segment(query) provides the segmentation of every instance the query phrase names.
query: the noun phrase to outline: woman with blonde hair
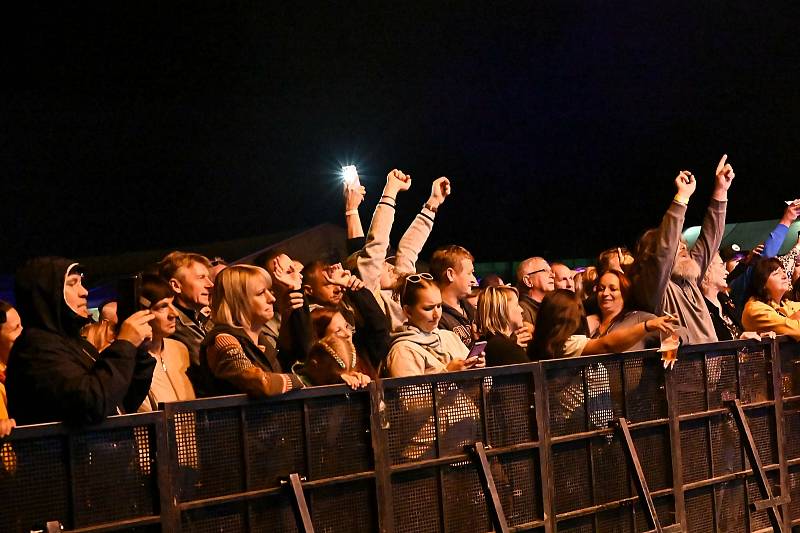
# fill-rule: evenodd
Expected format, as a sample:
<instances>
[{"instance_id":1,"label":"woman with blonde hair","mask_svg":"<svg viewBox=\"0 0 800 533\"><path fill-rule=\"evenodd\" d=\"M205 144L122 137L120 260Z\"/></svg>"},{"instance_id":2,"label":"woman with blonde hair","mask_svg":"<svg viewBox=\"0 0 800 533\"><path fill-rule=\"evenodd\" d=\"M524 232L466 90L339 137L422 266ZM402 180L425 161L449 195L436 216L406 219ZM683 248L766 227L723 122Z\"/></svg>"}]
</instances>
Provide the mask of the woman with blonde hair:
<instances>
[{"instance_id":1,"label":"woman with blonde hair","mask_svg":"<svg viewBox=\"0 0 800 533\"><path fill-rule=\"evenodd\" d=\"M201 346L200 359L206 396L246 393L251 396L258 397L278 395L304 386L298 377L282 369L275 350L262 334L263 327L273 316L275 298L269 290L272 284L270 275L262 268L249 265L235 265L222 270L216 278L211 305L212 320L216 326L208 333Z\"/></svg>"},{"instance_id":2,"label":"woman with blonde hair","mask_svg":"<svg viewBox=\"0 0 800 533\"><path fill-rule=\"evenodd\" d=\"M518 342L514 333L521 334L523 329L523 318L517 289L509 286L490 286L481 292L478 301L476 316L477 326L481 341L487 342L484 352L487 366L495 366L530 362L523 347Z\"/></svg>"}]
</instances>

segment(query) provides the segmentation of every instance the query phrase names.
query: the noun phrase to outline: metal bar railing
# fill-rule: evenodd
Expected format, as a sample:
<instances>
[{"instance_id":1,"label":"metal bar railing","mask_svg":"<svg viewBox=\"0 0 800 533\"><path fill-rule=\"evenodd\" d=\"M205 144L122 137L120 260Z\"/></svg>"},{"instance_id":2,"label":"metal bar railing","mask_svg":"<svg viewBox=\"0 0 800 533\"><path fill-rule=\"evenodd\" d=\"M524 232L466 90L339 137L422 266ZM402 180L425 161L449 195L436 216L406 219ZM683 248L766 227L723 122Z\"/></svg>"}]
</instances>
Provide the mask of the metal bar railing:
<instances>
[{"instance_id":1,"label":"metal bar railing","mask_svg":"<svg viewBox=\"0 0 800 533\"><path fill-rule=\"evenodd\" d=\"M254 529L341 531L487 531L501 523L511 531L641 531L654 529L649 515L666 531L727 532L737 520L753 531L770 527L770 518L760 504L761 490L741 443L740 432L722 399L738 399L766 480L785 528L800 523L800 346L783 338L763 342L735 341L682 348L675 369L666 372L654 351L554 360L453 373L381 380L356 393L343 385L309 388L257 402L240 395L165 404L161 412L111 417L101 424L78 430L59 424L20 427L0 443L0 500L8 505L0 517L0 531L26 531L54 520L73 531ZM636 484L620 436L609 423L624 417L642 469ZM298 523L289 492L280 483L294 473L293 495L304 494L306 526ZM486 444L479 469L465 447L477 443ZM652 500L645 505L635 488L645 483Z\"/></svg>"}]
</instances>

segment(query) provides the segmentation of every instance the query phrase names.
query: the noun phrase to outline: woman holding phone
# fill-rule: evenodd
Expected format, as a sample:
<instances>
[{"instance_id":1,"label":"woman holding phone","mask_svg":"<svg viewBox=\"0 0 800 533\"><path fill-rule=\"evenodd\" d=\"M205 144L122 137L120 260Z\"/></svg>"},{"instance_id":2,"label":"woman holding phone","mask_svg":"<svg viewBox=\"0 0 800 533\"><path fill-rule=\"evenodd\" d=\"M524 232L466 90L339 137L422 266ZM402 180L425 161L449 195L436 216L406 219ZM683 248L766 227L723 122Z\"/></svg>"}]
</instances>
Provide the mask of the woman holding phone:
<instances>
[{"instance_id":1,"label":"woman holding phone","mask_svg":"<svg viewBox=\"0 0 800 533\"><path fill-rule=\"evenodd\" d=\"M485 367L485 359L482 353L469 357L470 352L457 335L451 331L438 329L438 325L442 314L442 301L441 294L431 275L427 273L409 275L400 282L400 300L406 321L401 329L392 335L392 343L387 360L386 368L390 377L397 377L456 371Z\"/></svg>"},{"instance_id":2,"label":"woman holding phone","mask_svg":"<svg viewBox=\"0 0 800 533\"><path fill-rule=\"evenodd\" d=\"M509 286L489 286L481 292L478 301L476 317L480 341L486 341L485 353L487 366L495 366L530 362L525 350L514 337L515 332L520 333L523 327L522 309L519 302L517 289Z\"/></svg>"}]
</instances>

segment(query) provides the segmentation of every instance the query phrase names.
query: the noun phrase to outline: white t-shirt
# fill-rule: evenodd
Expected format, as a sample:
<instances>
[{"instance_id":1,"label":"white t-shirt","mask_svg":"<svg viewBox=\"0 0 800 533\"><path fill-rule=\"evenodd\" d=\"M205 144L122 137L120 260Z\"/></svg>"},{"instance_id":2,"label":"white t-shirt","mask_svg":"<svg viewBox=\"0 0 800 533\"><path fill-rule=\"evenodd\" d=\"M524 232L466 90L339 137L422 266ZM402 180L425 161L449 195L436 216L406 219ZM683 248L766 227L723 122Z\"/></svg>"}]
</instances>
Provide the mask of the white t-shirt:
<instances>
[{"instance_id":1,"label":"white t-shirt","mask_svg":"<svg viewBox=\"0 0 800 533\"><path fill-rule=\"evenodd\" d=\"M581 356L589 340L588 336L582 335L572 335L565 341L562 357L568 357Z\"/></svg>"}]
</instances>

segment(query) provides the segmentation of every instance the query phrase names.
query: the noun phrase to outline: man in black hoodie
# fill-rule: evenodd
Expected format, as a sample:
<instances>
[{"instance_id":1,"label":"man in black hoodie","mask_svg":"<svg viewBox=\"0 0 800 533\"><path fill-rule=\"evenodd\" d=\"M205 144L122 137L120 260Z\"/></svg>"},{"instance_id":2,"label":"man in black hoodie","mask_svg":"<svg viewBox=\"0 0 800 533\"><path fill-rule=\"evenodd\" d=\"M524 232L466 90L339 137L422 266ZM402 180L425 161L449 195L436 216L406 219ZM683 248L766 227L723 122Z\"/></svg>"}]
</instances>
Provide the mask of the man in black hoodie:
<instances>
[{"instance_id":1,"label":"man in black hoodie","mask_svg":"<svg viewBox=\"0 0 800 533\"><path fill-rule=\"evenodd\" d=\"M30 260L16 273L15 290L17 308L26 326L10 353L6 382L10 413L19 424L27 424L60 421L76 424L96 423L111 415L135 411L145 398L150 386L155 360L144 350L138 350L152 334L149 322L154 316L148 311L139 311L123 322L116 340L101 352L80 336L80 329L89 322L87 303L88 292L83 286L80 265L65 258L44 257Z\"/></svg>"}]
</instances>

